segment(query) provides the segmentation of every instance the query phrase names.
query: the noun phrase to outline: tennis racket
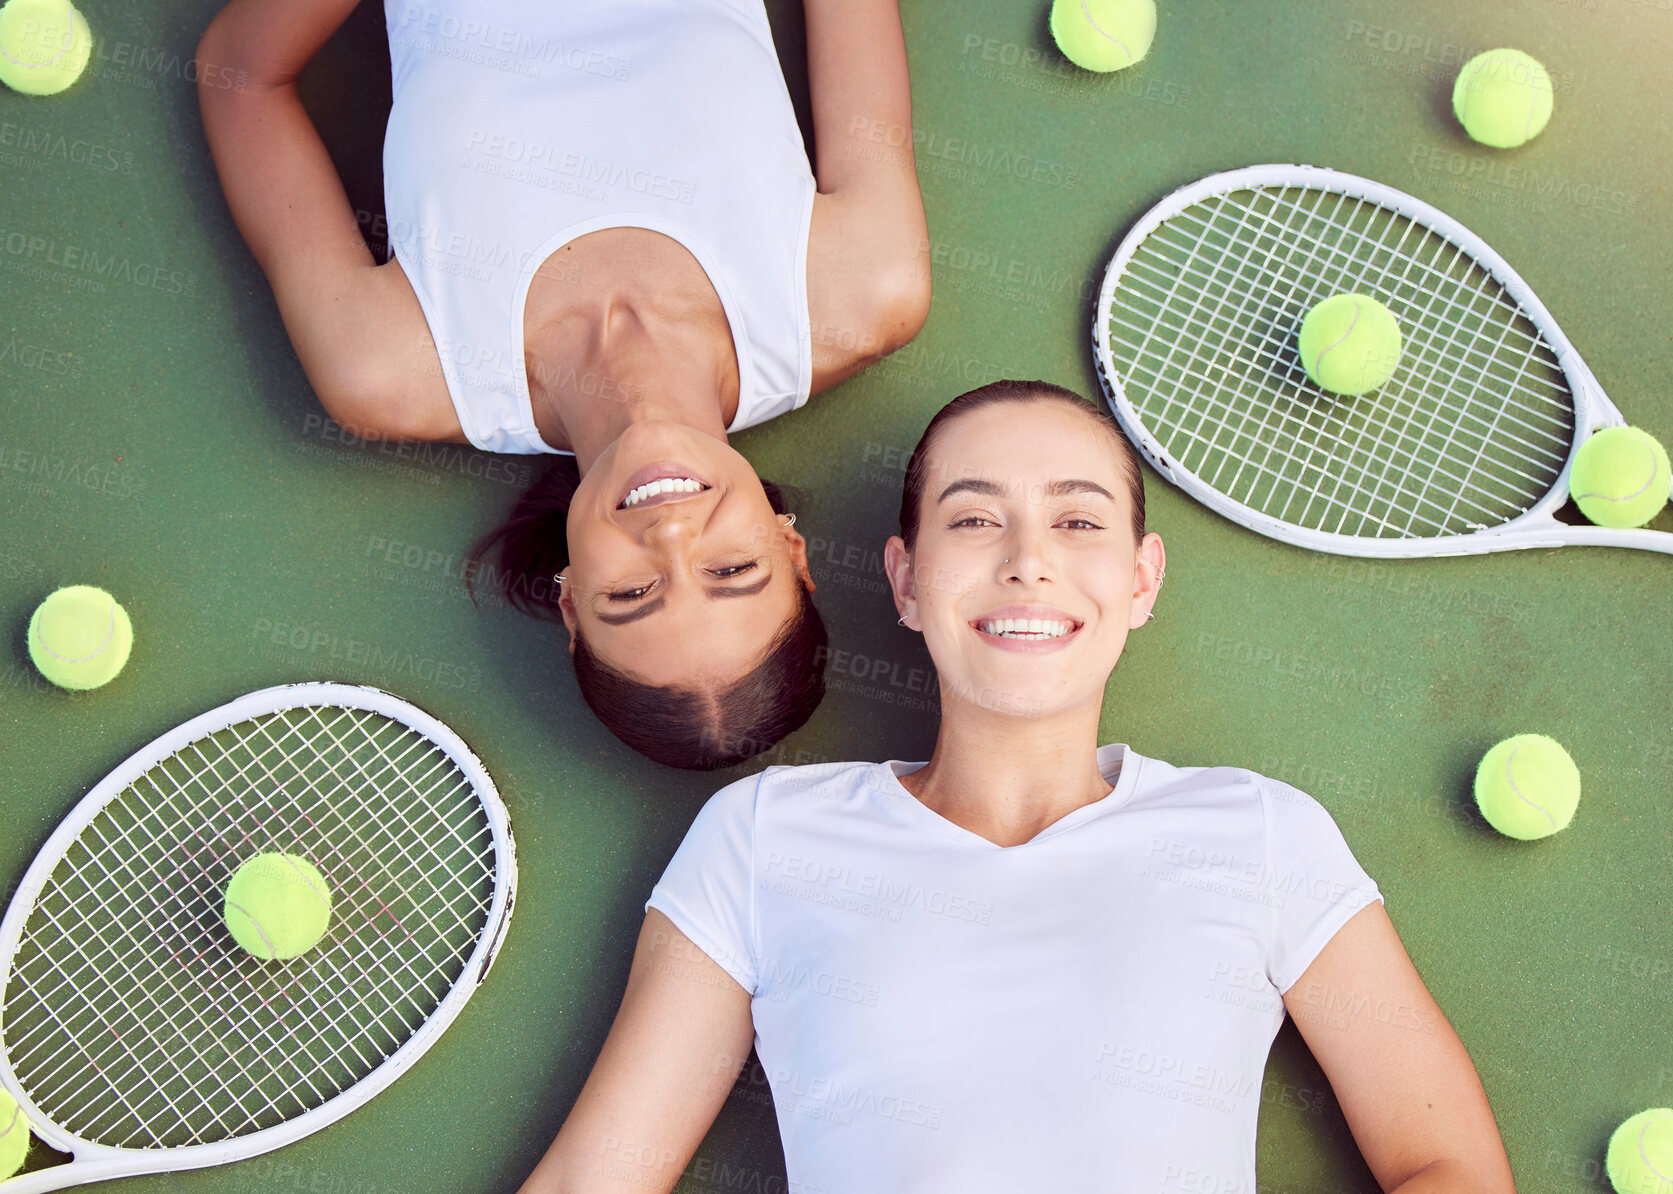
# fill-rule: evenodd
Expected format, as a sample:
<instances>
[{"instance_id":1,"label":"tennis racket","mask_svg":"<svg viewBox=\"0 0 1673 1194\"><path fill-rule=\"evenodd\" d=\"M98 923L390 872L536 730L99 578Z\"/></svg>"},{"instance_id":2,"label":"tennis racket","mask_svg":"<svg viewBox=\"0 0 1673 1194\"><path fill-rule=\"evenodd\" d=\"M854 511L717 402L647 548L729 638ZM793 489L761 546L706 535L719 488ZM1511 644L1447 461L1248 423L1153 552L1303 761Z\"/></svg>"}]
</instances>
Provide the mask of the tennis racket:
<instances>
[{"instance_id":1,"label":"tennis racket","mask_svg":"<svg viewBox=\"0 0 1673 1194\"><path fill-rule=\"evenodd\" d=\"M1438 556L1569 545L1603 545L1673 552L1673 536L1660 531L1567 525L1553 516L1568 498L1568 476L1576 447L1599 429L1627 423L1538 298L1501 256L1457 221L1416 198L1371 180L1322 168L1273 163L1215 174L1177 190L1148 212L1124 239L1105 271L1092 335L1100 380L1117 419L1157 471L1198 501L1254 531L1314 550L1373 557ZM1404 344L1399 370L1383 388L1356 398L1325 393L1307 377L1294 348L1300 321L1313 304L1337 292L1375 295L1400 321Z\"/></svg>"},{"instance_id":2,"label":"tennis racket","mask_svg":"<svg viewBox=\"0 0 1673 1194\"><path fill-rule=\"evenodd\" d=\"M261 1154L319 1130L363 1104L409 1068L453 1021L488 972L510 922L516 879L514 844L504 807L484 767L453 731L403 700L369 687L310 682L260 690L192 719L127 759L82 800L39 850L0 923L0 1082L17 1099L37 1135L75 1159L0 1182L5 1194L31 1194L117 1177L211 1166ZM325 875L334 896L330 927L315 949L288 962L259 961L236 945L222 920L226 883L243 860L271 849L305 856Z\"/></svg>"}]
</instances>

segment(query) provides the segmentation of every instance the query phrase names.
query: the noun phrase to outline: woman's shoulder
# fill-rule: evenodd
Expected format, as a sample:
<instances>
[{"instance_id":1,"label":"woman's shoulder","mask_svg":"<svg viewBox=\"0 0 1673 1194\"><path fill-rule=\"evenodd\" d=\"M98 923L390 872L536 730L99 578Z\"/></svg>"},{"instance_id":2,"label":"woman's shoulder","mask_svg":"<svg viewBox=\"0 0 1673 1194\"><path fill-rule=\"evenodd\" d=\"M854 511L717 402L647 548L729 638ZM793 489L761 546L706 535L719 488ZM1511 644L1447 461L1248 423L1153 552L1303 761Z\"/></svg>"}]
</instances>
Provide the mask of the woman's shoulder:
<instances>
[{"instance_id":1,"label":"woman's shoulder","mask_svg":"<svg viewBox=\"0 0 1673 1194\"><path fill-rule=\"evenodd\" d=\"M879 789L887 782L886 764L862 761L827 761L812 764L774 765L734 781L714 793L708 803L739 815L753 815L761 803L794 801L810 795L836 799Z\"/></svg>"},{"instance_id":2,"label":"woman's shoulder","mask_svg":"<svg viewBox=\"0 0 1673 1194\"><path fill-rule=\"evenodd\" d=\"M1214 764L1177 764L1152 756L1141 756L1128 748L1124 766L1142 766L1142 794L1155 798L1181 798L1190 797L1211 799L1217 802L1258 800L1262 787L1274 781L1259 772L1240 765Z\"/></svg>"},{"instance_id":3,"label":"woman's shoulder","mask_svg":"<svg viewBox=\"0 0 1673 1194\"><path fill-rule=\"evenodd\" d=\"M857 788L876 789L885 779L886 764L869 761L846 760L802 764L769 766L760 775L762 792L779 798L805 792L818 792L828 794L851 791Z\"/></svg>"}]
</instances>

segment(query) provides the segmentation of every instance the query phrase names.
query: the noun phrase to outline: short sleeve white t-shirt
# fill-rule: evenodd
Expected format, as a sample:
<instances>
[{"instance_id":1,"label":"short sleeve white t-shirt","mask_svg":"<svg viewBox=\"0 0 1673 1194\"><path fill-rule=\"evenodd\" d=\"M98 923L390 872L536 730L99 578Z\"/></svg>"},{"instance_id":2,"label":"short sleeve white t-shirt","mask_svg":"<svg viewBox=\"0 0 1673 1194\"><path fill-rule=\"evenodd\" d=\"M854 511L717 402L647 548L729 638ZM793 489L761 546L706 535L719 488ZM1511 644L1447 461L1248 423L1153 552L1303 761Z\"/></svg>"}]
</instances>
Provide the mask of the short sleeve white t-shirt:
<instances>
[{"instance_id":1,"label":"short sleeve white t-shirt","mask_svg":"<svg viewBox=\"0 0 1673 1194\"><path fill-rule=\"evenodd\" d=\"M1117 1189L1255 1194L1256 1125L1267 1053L1286 1013L1281 997L1352 914L1381 897L1323 806L1294 787L1241 768L1176 767L1115 744L1098 750L1098 767L1114 790L1018 845L1004 848L933 813L897 781L919 765L897 761L772 768L721 789L702 808L648 900L751 993L756 1050L772 1090L791 1188L818 1194L923 1192L1092 1194Z\"/></svg>"}]
</instances>

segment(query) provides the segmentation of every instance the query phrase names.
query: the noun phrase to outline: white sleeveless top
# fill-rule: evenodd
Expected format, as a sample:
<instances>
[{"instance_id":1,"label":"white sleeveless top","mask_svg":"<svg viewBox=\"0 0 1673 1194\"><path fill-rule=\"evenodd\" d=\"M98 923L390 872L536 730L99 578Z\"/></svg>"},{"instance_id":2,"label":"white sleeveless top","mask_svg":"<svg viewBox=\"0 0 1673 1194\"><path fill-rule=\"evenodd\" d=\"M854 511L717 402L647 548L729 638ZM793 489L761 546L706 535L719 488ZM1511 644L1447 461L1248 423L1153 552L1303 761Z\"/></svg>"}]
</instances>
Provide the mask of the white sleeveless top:
<instances>
[{"instance_id":1,"label":"white sleeveless top","mask_svg":"<svg viewBox=\"0 0 1673 1194\"><path fill-rule=\"evenodd\" d=\"M385 0L393 74L393 102L383 150L389 243L421 303L459 421L472 445L507 453L558 452L541 439L534 424L523 347L524 306L534 271L554 251L585 232L638 226L666 234L690 251L712 283L731 327L740 377L739 407L728 431L741 430L803 405L811 387L811 353L806 278L808 235L816 186L776 55L762 0ZM563 379L605 399L624 396L608 378Z\"/></svg>"}]
</instances>

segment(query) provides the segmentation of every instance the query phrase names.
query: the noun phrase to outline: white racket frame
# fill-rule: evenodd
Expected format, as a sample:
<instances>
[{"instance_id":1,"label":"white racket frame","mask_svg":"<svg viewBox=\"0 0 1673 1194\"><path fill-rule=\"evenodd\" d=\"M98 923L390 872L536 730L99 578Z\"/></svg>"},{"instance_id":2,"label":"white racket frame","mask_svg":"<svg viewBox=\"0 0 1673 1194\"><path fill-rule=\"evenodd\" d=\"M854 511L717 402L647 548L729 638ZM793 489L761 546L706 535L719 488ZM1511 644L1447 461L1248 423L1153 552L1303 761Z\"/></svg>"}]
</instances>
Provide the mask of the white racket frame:
<instances>
[{"instance_id":1,"label":"white racket frame","mask_svg":"<svg viewBox=\"0 0 1673 1194\"><path fill-rule=\"evenodd\" d=\"M1178 188L1145 213L1120 244L1105 271L1093 327L1094 353L1106 399L1127 433L1159 473L1199 502L1237 523L1275 539L1326 553L1381 558L1406 558L1467 555L1516 549L1555 548L1569 545L1626 547L1673 553L1673 534L1641 528L1622 529L1566 524L1553 515L1568 500L1568 480L1578 446L1599 429L1629 425L1534 291L1492 247L1456 220L1427 203L1382 183L1327 168L1293 164L1261 164L1220 172ZM1443 236L1474 257L1513 298L1552 347L1574 397L1576 438L1550 491L1521 514L1499 526L1469 533L1416 538L1374 538L1314 530L1271 517L1221 493L1183 465L1168 459L1127 398L1123 379L1109 348L1108 330L1114 294L1139 247L1164 221L1207 197L1243 190L1278 187L1319 188L1384 205Z\"/></svg>"},{"instance_id":2,"label":"white racket frame","mask_svg":"<svg viewBox=\"0 0 1673 1194\"><path fill-rule=\"evenodd\" d=\"M200 737L251 718L301 706L330 706L369 710L397 721L433 740L463 770L486 811L498 863L494 891L482 933L455 983L427 1021L371 1073L324 1104L278 1125L225 1141L166 1149L124 1149L82 1140L51 1123L24 1092L5 1054L0 1030L0 1085L18 1101L35 1135L75 1159L69 1163L20 1174L0 1184L3 1194L36 1194L119 1177L211 1167L264 1154L316 1132L362 1106L408 1070L448 1028L489 972L510 923L517 878L515 848L506 809L488 772L471 749L446 725L399 697L371 686L305 681L255 691L203 713L153 741L115 768L83 798L42 846L0 921L0 1012L23 927L50 875L82 830L111 801L143 773Z\"/></svg>"}]
</instances>

